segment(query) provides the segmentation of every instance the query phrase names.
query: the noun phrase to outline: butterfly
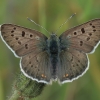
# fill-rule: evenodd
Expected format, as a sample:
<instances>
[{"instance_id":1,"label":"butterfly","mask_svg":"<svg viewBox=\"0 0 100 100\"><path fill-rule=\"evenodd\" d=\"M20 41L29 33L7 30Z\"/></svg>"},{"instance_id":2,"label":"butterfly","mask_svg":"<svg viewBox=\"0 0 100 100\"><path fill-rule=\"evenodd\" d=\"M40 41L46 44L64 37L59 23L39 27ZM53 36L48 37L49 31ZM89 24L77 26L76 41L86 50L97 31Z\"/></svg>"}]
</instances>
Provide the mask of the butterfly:
<instances>
[{"instance_id":1,"label":"butterfly","mask_svg":"<svg viewBox=\"0 0 100 100\"><path fill-rule=\"evenodd\" d=\"M83 24L70 29L62 33L59 37L54 33L51 34L49 38L45 36L45 35L38 31L30 29L15 25L11 24L5 24L1 25L1 37L2 39L5 43L11 50L15 55L15 56L20 58L20 66L21 70L25 76L32 79L33 80L37 80L35 81L48 84L51 83L53 81L57 81L61 84L72 81L79 78L81 76L88 70L89 66L89 61L87 55L89 53L93 53L98 45L100 40L100 19L94 19Z\"/></svg>"}]
</instances>

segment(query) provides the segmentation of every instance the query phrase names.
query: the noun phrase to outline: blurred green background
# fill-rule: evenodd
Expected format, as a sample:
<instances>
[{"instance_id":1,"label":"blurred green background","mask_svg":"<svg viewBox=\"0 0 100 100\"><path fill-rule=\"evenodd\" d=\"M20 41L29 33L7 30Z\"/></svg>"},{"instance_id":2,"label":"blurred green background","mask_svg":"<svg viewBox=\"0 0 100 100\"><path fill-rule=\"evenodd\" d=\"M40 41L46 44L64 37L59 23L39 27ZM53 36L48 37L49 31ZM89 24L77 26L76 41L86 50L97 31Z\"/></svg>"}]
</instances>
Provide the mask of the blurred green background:
<instances>
[{"instance_id":1,"label":"blurred green background","mask_svg":"<svg viewBox=\"0 0 100 100\"><path fill-rule=\"evenodd\" d=\"M48 33L44 30L37 26L33 23L29 22L26 18L28 17L32 19L37 23L41 25L45 28L50 32L53 32L73 14L76 13L76 15L70 20L59 30L57 34L59 35L66 30L72 27L83 23L92 19L99 18L100 18L100 0L0 0L0 24L7 23L11 23L19 25L26 27L35 29L42 32L46 35L48 36ZM70 83L66 83L62 85L59 85L59 84L55 82L51 85L47 85L44 89L41 95L36 98L31 100L100 100L100 45L99 45L95 52L91 56L89 53L90 65L89 70L80 78ZM0 100L4 100L8 99L12 92L12 85L16 75L20 70L19 63L19 59L14 56L13 54L2 41L0 38Z\"/></svg>"}]
</instances>

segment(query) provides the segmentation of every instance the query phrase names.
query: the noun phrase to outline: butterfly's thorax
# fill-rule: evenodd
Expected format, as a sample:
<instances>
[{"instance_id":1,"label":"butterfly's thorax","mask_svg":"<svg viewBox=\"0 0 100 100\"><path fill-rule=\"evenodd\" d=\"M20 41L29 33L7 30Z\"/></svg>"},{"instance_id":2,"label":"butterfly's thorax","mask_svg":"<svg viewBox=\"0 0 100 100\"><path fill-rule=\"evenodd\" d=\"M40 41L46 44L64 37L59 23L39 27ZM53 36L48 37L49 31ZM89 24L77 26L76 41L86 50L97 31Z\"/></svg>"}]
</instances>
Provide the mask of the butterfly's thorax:
<instances>
[{"instance_id":1,"label":"butterfly's thorax","mask_svg":"<svg viewBox=\"0 0 100 100\"><path fill-rule=\"evenodd\" d=\"M56 78L56 77L55 74L56 76L57 66L58 59L59 49L59 41L58 37L54 34L51 34L50 38L48 40L48 51L50 55L50 58L52 66L52 75L55 76L54 78Z\"/></svg>"}]
</instances>

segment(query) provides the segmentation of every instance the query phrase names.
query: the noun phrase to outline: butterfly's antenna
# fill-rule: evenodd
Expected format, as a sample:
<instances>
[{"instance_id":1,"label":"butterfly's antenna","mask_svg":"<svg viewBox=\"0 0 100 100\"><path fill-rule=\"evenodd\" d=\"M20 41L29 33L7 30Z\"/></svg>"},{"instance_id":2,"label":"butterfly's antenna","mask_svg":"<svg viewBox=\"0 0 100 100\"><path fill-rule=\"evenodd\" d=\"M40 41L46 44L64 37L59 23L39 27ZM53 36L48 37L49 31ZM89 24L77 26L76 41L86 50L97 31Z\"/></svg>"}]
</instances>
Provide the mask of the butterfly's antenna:
<instances>
[{"instance_id":1,"label":"butterfly's antenna","mask_svg":"<svg viewBox=\"0 0 100 100\"><path fill-rule=\"evenodd\" d=\"M45 28L38 24L34 21L31 19L27 17L27 19L35 24L43 29L50 34L50 32L45 29Z\"/></svg>"},{"instance_id":2,"label":"butterfly's antenna","mask_svg":"<svg viewBox=\"0 0 100 100\"><path fill-rule=\"evenodd\" d=\"M59 27L55 32L56 33L57 33L59 29L71 19L76 13L75 13L71 16L60 26Z\"/></svg>"}]
</instances>

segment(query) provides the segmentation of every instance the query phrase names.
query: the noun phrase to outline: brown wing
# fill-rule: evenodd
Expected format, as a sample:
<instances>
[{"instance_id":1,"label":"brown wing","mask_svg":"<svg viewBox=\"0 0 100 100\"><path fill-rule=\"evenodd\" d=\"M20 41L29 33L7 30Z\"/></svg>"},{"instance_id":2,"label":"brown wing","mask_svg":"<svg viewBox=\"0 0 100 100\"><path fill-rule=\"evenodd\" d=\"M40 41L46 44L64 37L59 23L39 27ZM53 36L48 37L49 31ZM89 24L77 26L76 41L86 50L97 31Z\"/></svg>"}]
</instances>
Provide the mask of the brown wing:
<instances>
[{"instance_id":1,"label":"brown wing","mask_svg":"<svg viewBox=\"0 0 100 100\"><path fill-rule=\"evenodd\" d=\"M61 70L60 76L58 73L58 79L59 79L61 83L68 82L69 82L79 77L80 76L81 76L85 73L88 68L89 62L86 54L84 53L92 53L95 49L99 43L100 39L100 19L95 19L83 24L73 28L66 31L59 37L60 41L60 45L62 52L60 54L60 63L61 67L59 67L59 70Z\"/></svg>"},{"instance_id":2,"label":"brown wing","mask_svg":"<svg viewBox=\"0 0 100 100\"><path fill-rule=\"evenodd\" d=\"M21 67L22 71L26 76L28 73L28 77L29 77L34 80L37 80L39 82L50 83L51 77L51 72L50 67L51 69L51 65L50 61L49 56L46 52L47 51L41 52L37 52L35 49L35 51L23 57L21 61Z\"/></svg>"},{"instance_id":3,"label":"brown wing","mask_svg":"<svg viewBox=\"0 0 100 100\"><path fill-rule=\"evenodd\" d=\"M58 78L61 84L62 83L71 82L71 81L76 79L81 76L87 71L89 64L89 62L87 56L84 52L80 51L77 50L71 47L67 50L65 51L63 51L61 52L60 57L60 66L62 67L59 68L60 72L60 74L58 74Z\"/></svg>"},{"instance_id":4,"label":"brown wing","mask_svg":"<svg viewBox=\"0 0 100 100\"><path fill-rule=\"evenodd\" d=\"M11 24L3 24L1 27L1 34L2 38L7 45L17 56L22 57L21 60L20 64L21 70L26 76L34 80L38 80L36 81L41 82L47 83L50 82L51 77L50 68L51 62L50 64L49 56L47 52L44 50L47 48L47 44L46 43L47 37L45 36L41 33L37 31L29 29L19 26Z\"/></svg>"},{"instance_id":5,"label":"brown wing","mask_svg":"<svg viewBox=\"0 0 100 100\"><path fill-rule=\"evenodd\" d=\"M72 47L82 51L86 53L92 53L90 52L94 51L98 44L100 40L100 19L94 19L96 20L92 20L88 22L73 28L66 31L60 36L61 42L66 41L68 42L67 46L68 48L68 45Z\"/></svg>"},{"instance_id":6,"label":"brown wing","mask_svg":"<svg viewBox=\"0 0 100 100\"><path fill-rule=\"evenodd\" d=\"M40 50L40 51L46 47L46 43L45 42L47 38L41 33L37 31L26 28L19 26L11 24L3 24L1 27L1 35L6 44L12 49L15 53L16 54L19 56L23 56L33 51L35 50L33 49L37 49Z\"/></svg>"}]
</instances>

